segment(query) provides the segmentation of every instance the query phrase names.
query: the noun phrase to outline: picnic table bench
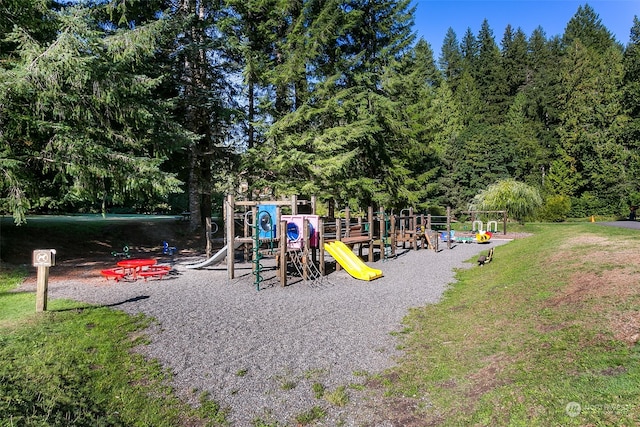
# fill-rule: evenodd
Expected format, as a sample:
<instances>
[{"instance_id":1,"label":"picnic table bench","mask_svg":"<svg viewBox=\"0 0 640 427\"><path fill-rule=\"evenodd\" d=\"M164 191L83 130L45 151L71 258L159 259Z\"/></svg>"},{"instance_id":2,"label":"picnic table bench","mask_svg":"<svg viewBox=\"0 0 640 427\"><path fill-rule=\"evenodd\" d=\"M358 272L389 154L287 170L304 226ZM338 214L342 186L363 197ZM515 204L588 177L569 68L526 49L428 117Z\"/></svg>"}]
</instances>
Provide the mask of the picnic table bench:
<instances>
[{"instance_id":1,"label":"picnic table bench","mask_svg":"<svg viewBox=\"0 0 640 427\"><path fill-rule=\"evenodd\" d=\"M148 277L157 277L161 279L167 274L168 274L172 267L168 266L156 265L140 271L136 275L143 277L146 281Z\"/></svg>"},{"instance_id":2,"label":"picnic table bench","mask_svg":"<svg viewBox=\"0 0 640 427\"><path fill-rule=\"evenodd\" d=\"M101 275L105 277L108 281L111 277L112 278L117 282L125 277L127 273L126 272L124 268L120 267L118 267L111 269L105 269L100 271Z\"/></svg>"}]
</instances>

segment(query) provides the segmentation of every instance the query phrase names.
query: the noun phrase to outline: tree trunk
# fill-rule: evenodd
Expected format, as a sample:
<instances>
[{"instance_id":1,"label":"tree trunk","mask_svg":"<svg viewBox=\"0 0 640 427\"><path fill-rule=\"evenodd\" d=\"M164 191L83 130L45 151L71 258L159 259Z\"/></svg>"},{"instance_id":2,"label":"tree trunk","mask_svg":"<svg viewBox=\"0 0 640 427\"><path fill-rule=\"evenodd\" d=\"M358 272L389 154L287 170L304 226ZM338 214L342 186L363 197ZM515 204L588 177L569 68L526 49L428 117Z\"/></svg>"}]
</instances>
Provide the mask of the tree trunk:
<instances>
[{"instance_id":1,"label":"tree trunk","mask_svg":"<svg viewBox=\"0 0 640 427\"><path fill-rule=\"evenodd\" d=\"M190 157L190 168L188 184L189 210L191 214L189 227L192 232L200 226L200 208L201 210L200 189L198 175L197 156L193 148Z\"/></svg>"}]
</instances>

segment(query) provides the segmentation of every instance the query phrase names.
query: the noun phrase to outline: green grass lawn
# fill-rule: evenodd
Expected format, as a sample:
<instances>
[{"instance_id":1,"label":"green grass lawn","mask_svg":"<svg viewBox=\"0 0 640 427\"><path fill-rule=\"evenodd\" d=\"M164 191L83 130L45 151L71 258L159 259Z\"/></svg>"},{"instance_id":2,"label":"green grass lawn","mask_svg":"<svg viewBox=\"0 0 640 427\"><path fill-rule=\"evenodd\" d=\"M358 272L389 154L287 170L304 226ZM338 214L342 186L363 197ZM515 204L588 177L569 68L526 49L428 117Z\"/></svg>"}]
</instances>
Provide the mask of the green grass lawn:
<instances>
[{"instance_id":1,"label":"green grass lawn","mask_svg":"<svg viewBox=\"0 0 640 427\"><path fill-rule=\"evenodd\" d=\"M638 425L640 421L640 345L640 242L638 231L605 227L587 223L529 225L520 230L534 235L496 248L492 263L462 271L439 304L411 310L405 320L405 330L397 335L405 354L396 367L382 376L388 395L416 398L416 417L425 425L496 425L505 426ZM170 375L154 362L145 359L132 349L145 343L144 329L153 319L129 316L119 311L70 301L52 300L46 313L35 313L35 294L12 291L23 279L26 271L5 269L0 272L0 426L181 426L226 425L226 412L204 394L197 410L179 400L169 385Z\"/></svg>"},{"instance_id":2,"label":"green grass lawn","mask_svg":"<svg viewBox=\"0 0 640 427\"><path fill-rule=\"evenodd\" d=\"M225 413L215 403L205 399L197 410L180 401L168 384L169 374L156 363L145 359L132 349L145 343L144 329L151 320L140 316L132 316L107 308L95 307L70 301L51 300L45 313L35 313L35 294L11 291L24 279L24 272L4 269L0 274L0 426L212 426L225 425Z\"/></svg>"},{"instance_id":3,"label":"green grass lawn","mask_svg":"<svg viewBox=\"0 0 640 427\"><path fill-rule=\"evenodd\" d=\"M476 267L458 273L459 282L452 286L441 303L412 311L405 321L406 328L400 336L406 355L397 368L386 376L390 395L426 396L431 405L423 405L418 412L426 425L480 425L521 426L582 425L637 425L640 421L640 347L637 343L640 331L640 238L638 230L627 230L578 223L557 225L534 225L526 228L536 235L496 248L493 262L484 267Z\"/></svg>"}]
</instances>

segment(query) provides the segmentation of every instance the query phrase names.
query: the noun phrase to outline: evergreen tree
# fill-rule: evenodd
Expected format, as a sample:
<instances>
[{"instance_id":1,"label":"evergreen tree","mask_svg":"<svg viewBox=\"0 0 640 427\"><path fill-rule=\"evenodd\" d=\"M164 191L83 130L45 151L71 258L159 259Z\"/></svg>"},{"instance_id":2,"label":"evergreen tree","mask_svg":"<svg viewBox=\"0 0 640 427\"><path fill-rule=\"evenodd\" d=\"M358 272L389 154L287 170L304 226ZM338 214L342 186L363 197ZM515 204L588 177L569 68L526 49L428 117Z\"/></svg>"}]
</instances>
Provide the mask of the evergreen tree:
<instances>
[{"instance_id":1,"label":"evergreen tree","mask_svg":"<svg viewBox=\"0 0 640 427\"><path fill-rule=\"evenodd\" d=\"M546 150L540 145L537 137L538 131L537 127L533 120L526 115L526 105L527 101L526 96L522 91L515 96L514 101L507 112L503 126L506 137L513 149L513 162L510 171L510 176L518 181L526 183L537 188L542 188L543 184L543 173L547 170L548 160Z\"/></svg>"},{"instance_id":2,"label":"evergreen tree","mask_svg":"<svg viewBox=\"0 0 640 427\"><path fill-rule=\"evenodd\" d=\"M543 190L557 188L547 185L546 179L550 169L552 156L556 151L559 143L556 130L559 123L560 108L559 103L561 85L558 70L558 64L561 59L561 47L558 37L547 40L542 28L538 27L532 34L529 40L529 65L526 82L522 89L524 95L526 116L530 121L531 131L535 134L537 141L537 148L534 152L538 158L538 165L540 177L539 187ZM525 179L526 182L533 184L532 179ZM539 173L532 170L533 177Z\"/></svg>"},{"instance_id":3,"label":"evergreen tree","mask_svg":"<svg viewBox=\"0 0 640 427\"><path fill-rule=\"evenodd\" d=\"M335 21L341 24L335 33L336 38L321 51L340 49L341 55L328 62L324 55L311 63L315 72L331 72L314 76L312 93L301 107L274 123L262 155L271 158L271 169L277 173L275 181L270 183L280 192L296 192L302 194L317 194L327 197L333 196L344 202L348 201L354 206L366 206L373 203L388 206L413 199L415 195L406 186L410 173L406 149L414 144L402 110L390 98L381 81L385 68L401 57L410 48L413 11L407 0L376 2L351 1L342 3L338 9L331 3L332 11L339 10L343 14Z\"/></svg>"},{"instance_id":4,"label":"evergreen tree","mask_svg":"<svg viewBox=\"0 0 640 427\"><path fill-rule=\"evenodd\" d=\"M414 196L413 201L420 201L423 208L429 204L428 200L435 198L437 191L436 178L439 171L438 161L433 144L432 132L428 124L431 119L432 110L430 108L442 79L441 72L436 68L433 52L429 44L421 38L414 48L393 64L386 68L383 80L383 86L391 101L395 103L398 109L405 112L409 133L404 155L408 157L407 167L411 172L405 184L407 188Z\"/></svg>"},{"instance_id":5,"label":"evergreen tree","mask_svg":"<svg viewBox=\"0 0 640 427\"><path fill-rule=\"evenodd\" d=\"M439 166L436 183L438 192L438 199L431 202L437 202L442 206L460 206L460 202L465 202L464 197L461 201L458 196L461 192L462 184L454 179L452 172L456 167L457 158L461 157L462 150L459 140L461 134L464 129L460 108L446 80L439 86L429 107L427 129L436 158Z\"/></svg>"},{"instance_id":6,"label":"evergreen tree","mask_svg":"<svg viewBox=\"0 0 640 427\"><path fill-rule=\"evenodd\" d=\"M443 74L451 89L455 91L456 87L456 83L462 72L462 54L456 34L452 28L449 28L445 36L438 62L439 67Z\"/></svg>"},{"instance_id":7,"label":"evergreen tree","mask_svg":"<svg viewBox=\"0 0 640 427\"><path fill-rule=\"evenodd\" d=\"M560 119L562 124L558 129L562 150L571 161L577 180L568 195L583 199L582 203L571 203L576 210L583 208L582 214L590 214L587 209L616 214L623 196L621 184L626 178L624 152L619 140L621 106L622 56L617 46L613 45L605 51L584 46L579 39L574 39L563 62L562 80L563 88Z\"/></svg>"},{"instance_id":8,"label":"evergreen tree","mask_svg":"<svg viewBox=\"0 0 640 427\"><path fill-rule=\"evenodd\" d=\"M498 124L502 120L502 116L508 107L508 101L507 96L508 88L506 84L507 79L501 64L500 52L494 38L493 33L486 19L482 23L477 39L478 47L477 60L471 70L472 75L473 75L482 100L482 108L479 112L482 120L494 124Z\"/></svg>"},{"instance_id":9,"label":"evergreen tree","mask_svg":"<svg viewBox=\"0 0 640 427\"><path fill-rule=\"evenodd\" d=\"M637 178L640 174L640 21L636 15L630 33L630 40L625 50L623 62L624 68L624 73L623 88L624 92L623 105L629 120L624 129L622 143L626 152L629 156L627 172L626 189L627 194L631 195L635 193L640 193L640 182Z\"/></svg>"},{"instance_id":10,"label":"evergreen tree","mask_svg":"<svg viewBox=\"0 0 640 427\"><path fill-rule=\"evenodd\" d=\"M56 27L55 39L39 40L32 37L30 28L18 27L9 35L8 43L16 47L11 55L14 59L0 70L0 110L2 158L0 163L5 170L21 168L20 174L13 174L8 187L3 188L3 195L18 222L22 221L27 199L33 208L42 207L53 208L76 205L82 209L87 202L101 201L99 208L104 212L109 204L136 200L148 208L153 196L166 200L168 194L179 190L174 174L163 172L161 167L170 152L188 141L186 133L170 118L169 105L153 95L161 80L140 73L140 65L153 56L166 27L166 21L160 20L135 28L106 33L103 25L92 18L91 11L83 7L69 7L53 13L48 24Z\"/></svg>"},{"instance_id":11,"label":"evergreen tree","mask_svg":"<svg viewBox=\"0 0 640 427\"><path fill-rule=\"evenodd\" d=\"M483 100L477 84L470 71L465 69L462 74L458 82L454 95L458 106L459 106L462 120L465 125L468 125L477 120L479 114L482 108Z\"/></svg>"},{"instance_id":12,"label":"evergreen tree","mask_svg":"<svg viewBox=\"0 0 640 427\"><path fill-rule=\"evenodd\" d=\"M481 190L497 180L509 178L514 156L510 150L503 150L499 147L511 148L501 127L479 122L475 122L463 129L458 138L452 140L443 156L443 162L447 168L441 181L445 196L445 201L458 208L467 206L476 194Z\"/></svg>"},{"instance_id":13,"label":"evergreen tree","mask_svg":"<svg viewBox=\"0 0 640 427\"><path fill-rule=\"evenodd\" d=\"M462 40L460 47L460 49L463 61L463 69L469 72L474 72L476 68L476 63L479 54L478 41L474 35L470 28L467 28Z\"/></svg>"},{"instance_id":14,"label":"evergreen tree","mask_svg":"<svg viewBox=\"0 0 640 427\"><path fill-rule=\"evenodd\" d=\"M527 81L528 75L530 68L528 54L528 41L523 31L519 27L514 33L510 25L506 29L501 43L502 47L502 67L506 82L507 95L511 101L516 95L520 88L524 86Z\"/></svg>"},{"instance_id":15,"label":"evergreen tree","mask_svg":"<svg viewBox=\"0 0 640 427\"><path fill-rule=\"evenodd\" d=\"M172 21L178 27L172 54L174 70L173 81L179 94L176 112L182 123L196 138L183 153L180 163L186 166L188 193L188 209L191 213L191 229L205 225L207 219L212 216L213 192L236 187L237 183L231 172L235 166L236 134L236 123L240 114L236 101L238 94L237 88L231 79L238 74L237 45L227 42L229 35L235 28L230 23L230 11L215 1L183 0L171 12Z\"/></svg>"},{"instance_id":16,"label":"evergreen tree","mask_svg":"<svg viewBox=\"0 0 640 427\"><path fill-rule=\"evenodd\" d=\"M563 44L568 47L573 45L578 39L584 47L595 50L602 53L614 45L618 45L611 32L606 29L598 15L592 7L587 4L583 6L579 6L575 15L571 18L566 27L562 38Z\"/></svg>"}]
</instances>

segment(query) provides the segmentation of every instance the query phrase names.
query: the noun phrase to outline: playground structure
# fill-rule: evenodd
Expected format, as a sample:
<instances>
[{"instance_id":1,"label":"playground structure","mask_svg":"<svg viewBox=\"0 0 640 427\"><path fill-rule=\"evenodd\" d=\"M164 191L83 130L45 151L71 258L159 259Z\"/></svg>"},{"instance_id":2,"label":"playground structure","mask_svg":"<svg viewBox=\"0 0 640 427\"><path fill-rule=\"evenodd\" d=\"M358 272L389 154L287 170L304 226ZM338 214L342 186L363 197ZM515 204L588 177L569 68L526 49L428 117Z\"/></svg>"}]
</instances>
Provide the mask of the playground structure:
<instances>
[{"instance_id":1,"label":"playground structure","mask_svg":"<svg viewBox=\"0 0 640 427\"><path fill-rule=\"evenodd\" d=\"M492 238L493 234L498 233L498 224L502 223L502 232L505 236L507 232L507 211L469 211L465 213L470 214L470 219L472 226L471 232L475 234L475 238L478 243L487 243ZM484 226L483 217L487 217L486 228Z\"/></svg>"},{"instance_id":2,"label":"playground structure","mask_svg":"<svg viewBox=\"0 0 640 427\"><path fill-rule=\"evenodd\" d=\"M226 259L229 278L233 279L235 275L235 249L244 248L244 260L251 259L256 288L260 289L263 268L262 259L269 254L276 258L277 277L282 286L286 286L288 266L291 266L299 271L304 280L316 275L314 270L315 266L314 260L319 240L320 219L315 213L315 197L308 201L292 196L290 200L268 201L236 201L232 195L228 195L224 205L226 245L211 259L204 262L208 264ZM290 214L282 214L283 209L290 210ZM309 213L300 213L301 207L305 207L304 211Z\"/></svg>"},{"instance_id":3,"label":"playground structure","mask_svg":"<svg viewBox=\"0 0 640 427\"><path fill-rule=\"evenodd\" d=\"M376 209L370 207L365 211L353 212L347 207L335 214L335 206L330 202L328 217L317 216L315 196L308 200L300 200L295 196L285 200L264 200L256 201L236 200L234 196L227 195L224 206L225 245L207 260L186 267L200 268L219 263L226 259L226 267L229 279L234 279L237 251L242 251L245 262L251 262L256 288L260 289L263 278L263 261L265 257L275 258L277 280L286 287L289 272L296 272L304 280L317 280L328 274L328 265L335 261L335 270L344 269L355 278L363 280L373 280L383 275L382 271L368 266L364 262L386 261L397 256L399 247L405 250L430 249L438 252L444 244L449 250L457 243L482 242L477 236L481 233L491 236L491 232L485 231L481 215L500 213L503 218L503 230L506 234L506 212L470 212L472 228L470 232L463 230L457 234L452 228L453 219L451 209L447 208L446 215L418 214L412 208L404 209L397 215L382 208ZM492 219L486 222L495 234L498 228L498 221Z\"/></svg>"}]
</instances>

